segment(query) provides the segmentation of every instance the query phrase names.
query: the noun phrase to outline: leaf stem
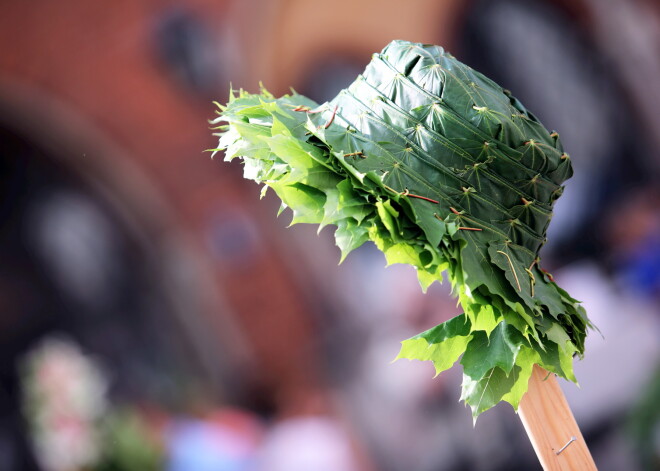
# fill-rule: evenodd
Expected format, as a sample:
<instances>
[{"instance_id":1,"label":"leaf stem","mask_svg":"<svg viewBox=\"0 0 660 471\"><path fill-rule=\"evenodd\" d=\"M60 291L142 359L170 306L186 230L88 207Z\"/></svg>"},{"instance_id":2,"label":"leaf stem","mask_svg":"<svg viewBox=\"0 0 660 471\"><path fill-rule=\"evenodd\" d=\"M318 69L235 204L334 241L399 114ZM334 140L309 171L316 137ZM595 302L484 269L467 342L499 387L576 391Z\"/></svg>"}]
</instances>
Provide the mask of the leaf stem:
<instances>
[{"instance_id":1,"label":"leaf stem","mask_svg":"<svg viewBox=\"0 0 660 471\"><path fill-rule=\"evenodd\" d=\"M506 252L499 250L496 252L503 254L507 259L514 277L519 291L520 292L522 291L520 283L514 267L510 257L509 256Z\"/></svg>"}]
</instances>

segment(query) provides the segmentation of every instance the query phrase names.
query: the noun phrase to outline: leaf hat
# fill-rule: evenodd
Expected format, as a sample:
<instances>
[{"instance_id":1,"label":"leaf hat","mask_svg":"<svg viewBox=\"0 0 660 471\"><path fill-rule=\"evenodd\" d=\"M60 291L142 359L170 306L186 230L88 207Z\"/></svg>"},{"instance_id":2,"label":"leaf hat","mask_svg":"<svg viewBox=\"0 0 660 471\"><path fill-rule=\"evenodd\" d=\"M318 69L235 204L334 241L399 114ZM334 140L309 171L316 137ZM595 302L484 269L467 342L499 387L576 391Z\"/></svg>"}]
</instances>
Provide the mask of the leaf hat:
<instances>
[{"instance_id":1,"label":"leaf hat","mask_svg":"<svg viewBox=\"0 0 660 471\"><path fill-rule=\"evenodd\" d=\"M320 105L297 93L276 98L263 88L259 94L233 93L227 106L219 106L219 115L213 122L227 161L239 157L244 162L244 176L273 189L293 214L293 222L336 226L335 239L343 257L368 240L384 252L388 262L414 265L423 289L447 275L465 313L403 342L399 358L433 361L437 374L459 361L463 367L462 399L471 406L474 418L503 399L517 408L535 364L574 382L573 355L583 355L586 330L591 326L582 307L541 268L539 255L556 199L561 195L564 181L572 175L572 166L556 132L550 132L512 94L437 46L395 40L371 60L363 74L330 102Z\"/></svg>"}]
</instances>

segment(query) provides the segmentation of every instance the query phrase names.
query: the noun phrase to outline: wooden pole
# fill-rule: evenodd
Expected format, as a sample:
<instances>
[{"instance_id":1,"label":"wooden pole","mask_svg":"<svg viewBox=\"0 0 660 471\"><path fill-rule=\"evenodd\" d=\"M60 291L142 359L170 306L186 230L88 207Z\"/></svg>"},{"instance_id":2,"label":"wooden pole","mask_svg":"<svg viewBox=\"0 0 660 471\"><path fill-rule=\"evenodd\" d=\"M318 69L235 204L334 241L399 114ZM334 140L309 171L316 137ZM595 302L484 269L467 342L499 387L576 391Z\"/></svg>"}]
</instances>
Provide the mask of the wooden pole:
<instances>
[{"instance_id":1,"label":"wooden pole","mask_svg":"<svg viewBox=\"0 0 660 471\"><path fill-rule=\"evenodd\" d=\"M554 375L534 364L534 369L530 379L528 392L522 398L518 412L535 451L545 471L588 471L597 469L564 395Z\"/></svg>"}]
</instances>

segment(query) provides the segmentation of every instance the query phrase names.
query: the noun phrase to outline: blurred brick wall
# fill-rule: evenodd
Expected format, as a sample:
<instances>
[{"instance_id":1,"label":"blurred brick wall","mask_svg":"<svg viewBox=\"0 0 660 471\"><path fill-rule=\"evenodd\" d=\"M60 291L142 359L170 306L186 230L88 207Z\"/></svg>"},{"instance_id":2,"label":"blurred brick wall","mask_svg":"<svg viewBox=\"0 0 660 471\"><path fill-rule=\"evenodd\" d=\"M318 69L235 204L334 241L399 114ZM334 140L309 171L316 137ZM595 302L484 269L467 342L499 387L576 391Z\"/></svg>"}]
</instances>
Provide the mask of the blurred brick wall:
<instances>
[{"instance_id":1,"label":"blurred brick wall","mask_svg":"<svg viewBox=\"0 0 660 471\"><path fill-rule=\"evenodd\" d=\"M160 17L168 8L170 2L119 0L110 4L83 1L35 2L1 2L0 7L0 77L50 95L72 109L119 146L155 187L160 197L174 216L173 224L186 233L192 249L210 264L215 286L224 293L260 369L248 373L258 387L277 392L279 397L291 397L316 386L314 350L311 342L313 327L298 286L293 281L268 236L261 236L250 263L234 266L211 256L208 243L212 219L223 215L219 208L245 212L255 225L259 234L267 234L279 229L272 225L273 215L257 217L265 208L253 206L259 197L254 186L242 181L235 169L212 160L202 150L215 146L206 121L214 115L210 99L193 95L177 84L155 53L154 29ZM226 23L226 1L189 1L184 6L210 29L214 40L222 41L214 27ZM72 162L100 158L93 147L82 155L68 158ZM208 313L217 330L224 328L219 315L220 306L216 306ZM219 96L224 94L228 84L219 82ZM4 116L4 122L11 122L11 116Z\"/></svg>"}]
</instances>

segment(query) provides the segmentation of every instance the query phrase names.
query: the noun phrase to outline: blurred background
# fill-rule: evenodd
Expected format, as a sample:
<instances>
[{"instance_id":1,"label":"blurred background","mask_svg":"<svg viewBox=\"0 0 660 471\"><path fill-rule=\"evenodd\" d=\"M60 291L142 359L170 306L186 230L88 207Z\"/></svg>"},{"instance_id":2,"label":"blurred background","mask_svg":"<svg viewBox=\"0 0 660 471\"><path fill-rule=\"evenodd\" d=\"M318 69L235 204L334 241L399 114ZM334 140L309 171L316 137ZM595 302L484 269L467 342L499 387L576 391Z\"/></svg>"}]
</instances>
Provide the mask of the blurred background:
<instances>
[{"instance_id":1,"label":"blurred background","mask_svg":"<svg viewBox=\"0 0 660 471\"><path fill-rule=\"evenodd\" d=\"M226 101L230 84L257 92L259 80L277 96L292 88L320 102L333 98L392 38L439 44L512 91L549 128L559 131L577 172L557 204L543 263L573 296L581 299L602 334L591 332L586 358L575 366L582 387L563 386L600 470L660 470L660 25L660 4L653 0L449 0L385 1L219 0L0 1L0 470L342 471L540 470L520 422L505 403L484 414L473 429L470 411L459 403L461 372L454 369L433 380L433 365L402 361L391 364L401 341L459 313L447 287L435 285L423 296L411 268L385 265L384 257L373 246L365 245L339 266L331 229L297 226L288 229L288 216L275 217L279 203L270 197L261 202L256 185L243 179L239 162L227 164L203 151L216 146L207 122L215 115L212 100Z\"/></svg>"}]
</instances>

